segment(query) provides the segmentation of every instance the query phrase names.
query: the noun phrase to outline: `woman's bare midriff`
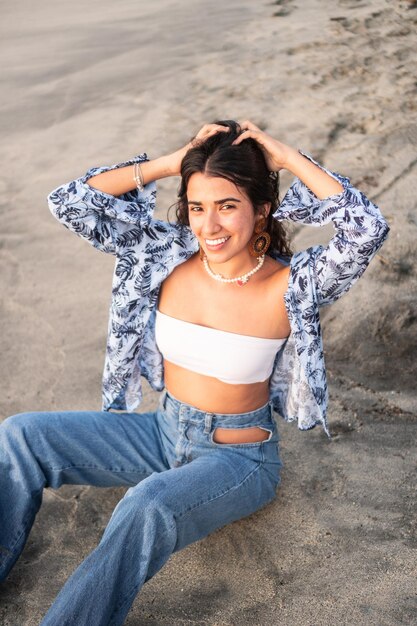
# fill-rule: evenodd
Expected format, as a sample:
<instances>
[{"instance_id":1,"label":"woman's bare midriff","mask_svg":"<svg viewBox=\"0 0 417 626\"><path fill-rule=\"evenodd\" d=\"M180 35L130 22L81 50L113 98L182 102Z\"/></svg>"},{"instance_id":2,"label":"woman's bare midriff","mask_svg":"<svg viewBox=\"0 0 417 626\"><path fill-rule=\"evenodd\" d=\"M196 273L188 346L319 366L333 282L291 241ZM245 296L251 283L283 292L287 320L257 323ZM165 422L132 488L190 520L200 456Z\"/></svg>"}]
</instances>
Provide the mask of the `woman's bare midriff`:
<instances>
[{"instance_id":1,"label":"woman's bare midriff","mask_svg":"<svg viewBox=\"0 0 417 626\"><path fill-rule=\"evenodd\" d=\"M288 285L288 269L267 257L262 272L254 275L252 282L243 288L225 289L201 271L201 261L196 255L176 268L162 284L157 307L165 314L194 323L235 333L270 338L279 338L287 336L290 330L283 297ZM269 380L248 384L227 384L213 377L207 376L188 370L164 359L164 380L166 389L177 399L206 412L226 414L236 414L253 411L265 405L269 399ZM269 432L259 427L234 429L217 427L213 434L213 441L220 443L238 443L262 441L268 438Z\"/></svg>"},{"instance_id":2,"label":"woman's bare midriff","mask_svg":"<svg viewBox=\"0 0 417 626\"><path fill-rule=\"evenodd\" d=\"M258 383L238 385L233 385L224 383L215 378L203 375L187 370L164 359L164 377L166 389L178 400L196 407L200 410L215 413L229 414L249 412L258 409L267 403L269 399L269 387L268 380ZM214 441L218 443L239 443L260 441L268 438L269 433L258 427L252 427L241 429L222 428L217 427L213 436Z\"/></svg>"}]
</instances>

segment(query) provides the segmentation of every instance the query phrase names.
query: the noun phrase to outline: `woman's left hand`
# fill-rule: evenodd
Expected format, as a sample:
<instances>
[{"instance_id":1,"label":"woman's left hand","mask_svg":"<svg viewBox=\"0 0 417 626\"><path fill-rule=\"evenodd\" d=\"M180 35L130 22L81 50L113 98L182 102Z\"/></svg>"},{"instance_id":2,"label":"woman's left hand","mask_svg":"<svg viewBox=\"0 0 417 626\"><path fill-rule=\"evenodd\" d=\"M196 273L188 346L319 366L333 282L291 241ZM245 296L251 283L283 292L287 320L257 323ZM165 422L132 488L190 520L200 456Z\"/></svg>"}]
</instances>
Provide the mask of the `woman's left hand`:
<instances>
[{"instance_id":1,"label":"woman's left hand","mask_svg":"<svg viewBox=\"0 0 417 626\"><path fill-rule=\"evenodd\" d=\"M251 122L247 120L239 124L242 130L242 132L232 145L236 145L248 138L251 138L258 142L264 154L267 166L270 171L278 171L286 167L289 155L294 149L287 145L274 139Z\"/></svg>"}]
</instances>

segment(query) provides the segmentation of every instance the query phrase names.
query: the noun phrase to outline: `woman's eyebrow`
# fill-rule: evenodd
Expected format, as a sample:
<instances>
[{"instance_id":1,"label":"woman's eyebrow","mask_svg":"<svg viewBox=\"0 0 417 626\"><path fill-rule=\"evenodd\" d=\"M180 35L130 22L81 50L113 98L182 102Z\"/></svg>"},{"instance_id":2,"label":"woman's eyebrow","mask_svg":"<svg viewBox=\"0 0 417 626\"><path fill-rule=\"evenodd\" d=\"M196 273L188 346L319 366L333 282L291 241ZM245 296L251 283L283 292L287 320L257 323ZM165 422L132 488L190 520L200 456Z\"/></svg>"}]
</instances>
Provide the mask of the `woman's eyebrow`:
<instances>
[{"instance_id":1,"label":"woman's eyebrow","mask_svg":"<svg viewBox=\"0 0 417 626\"><path fill-rule=\"evenodd\" d=\"M221 204L227 201L230 201L241 202L241 200L231 197L230 197L214 201L214 204ZM189 200L188 202L187 200L187 204L202 205L202 202Z\"/></svg>"}]
</instances>

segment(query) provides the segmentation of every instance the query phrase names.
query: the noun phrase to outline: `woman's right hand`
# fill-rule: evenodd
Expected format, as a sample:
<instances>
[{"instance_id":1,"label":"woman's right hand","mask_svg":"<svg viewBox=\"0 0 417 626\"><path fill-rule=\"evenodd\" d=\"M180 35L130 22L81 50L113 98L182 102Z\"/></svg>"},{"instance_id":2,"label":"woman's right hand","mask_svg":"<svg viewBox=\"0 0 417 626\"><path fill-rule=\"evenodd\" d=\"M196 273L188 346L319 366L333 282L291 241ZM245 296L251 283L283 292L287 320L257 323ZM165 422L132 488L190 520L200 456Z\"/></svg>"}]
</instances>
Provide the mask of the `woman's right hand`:
<instances>
[{"instance_id":1,"label":"woman's right hand","mask_svg":"<svg viewBox=\"0 0 417 626\"><path fill-rule=\"evenodd\" d=\"M189 149L196 146L218 132L228 132L230 128L215 124L205 124L193 138L184 146L178 150L166 156L165 159L171 175L180 175L182 160Z\"/></svg>"}]
</instances>

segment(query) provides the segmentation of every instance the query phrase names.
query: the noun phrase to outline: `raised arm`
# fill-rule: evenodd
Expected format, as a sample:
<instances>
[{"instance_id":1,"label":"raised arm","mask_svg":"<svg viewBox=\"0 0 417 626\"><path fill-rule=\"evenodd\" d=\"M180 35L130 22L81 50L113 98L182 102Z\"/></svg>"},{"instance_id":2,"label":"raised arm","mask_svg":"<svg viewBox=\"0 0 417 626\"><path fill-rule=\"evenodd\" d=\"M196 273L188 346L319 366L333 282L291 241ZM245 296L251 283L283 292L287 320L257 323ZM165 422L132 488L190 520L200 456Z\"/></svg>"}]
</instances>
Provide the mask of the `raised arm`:
<instances>
[{"instance_id":1,"label":"raised arm","mask_svg":"<svg viewBox=\"0 0 417 626\"><path fill-rule=\"evenodd\" d=\"M315 282L319 305L329 304L348 291L365 270L389 234L389 226L378 208L359 190L351 185L349 178L330 171L320 165L310 156L300 151L291 151L287 166L289 170L297 176L274 215L278 219L284 219L314 226L321 226L332 221L336 232L327 246L317 245L305 251L306 259L301 261L311 263L314 270ZM328 191L337 187L341 190L327 195Z\"/></svg>"},{"instance_id":2,"label":"raised arm","mask_svg":"<svg viewBox=\"0 0 417 626\"><path fill-rule=\"evenodd\" d=\"M103 252L117 254L125 248L140 243L144 235L144 229L150 225L155 207L156 191L155 180L170 175L166 156L150 161L145 152L130 160L108 167L90 168L85 175L59 187L48 195L48 203L50 211L64 226L86 240L93 246ZM144 177L145 186L142 192L137 189L133 173L134 163L140 163Z\"/></svg>"},{"instance_id":3,"label":"raised arm","mask_svg":"<svg viewBox=\"0 0 417 626\"><path fill-rule=\"evenodd\" d=\"M109 169L98 174L93 175L86 180L89 186L115 197L122 196L136 189L136 184L134 180L134 163L128 165L120 166L115 169ZM140 165L144 183L145 185L159 179L177 174L173 169L169 156L163 156L153 160L140 161Z\"/></svg>"},{"instance_id":4,"label":"raised arm","mask_svg":"<svg viewBox=\"0 0 417 626\"><path fill-rule=\"evenodd\" d=\"M302 181L305 186L309 188L318 199L323 200L332 195L336 195L343 192L344 189L342 184L338 182L337 178L332 176L310 159L303 153L295 149L288 146L288 154L285 163L285 169L289 170L292 174Z\"/></svg>"},{"instance_id":5,"label":"raised arm","mask_svg":"<svg viewBox=\"0 0 417 626\"><path fill-rule=\"evenodd\" d=\"M313 270L318 301L321 306L333 302L349 289L363 273L371 260L388 236L389 226L379 210L362 192L351 185L349 178L345 177L326 169L305 153L274 140L259 129L255 130L250 122L246 122L248 126L247 135L259 141L271 170L286 169L297 176L274 215L277 220L288 220L314 226L320 226L332 221L335 227L335 234L327 246L314 246L296 256L298 278L302 277L299 270L304 264L308 264Z\"/></svg>"},{"instance_id":6,"label":"raised arm","mask_svg":"<svg viewBox=\"0 0 417 626\"><path fill-rule=\"evenodd\" d=\"M166 177L179 175L182 159L195 140L203 141L214 133L228 129L212 124L204 126L191 141L177 151L150 161L144 152L130 160L108 167L93 168L88 170L85 175L57 188L48 195L48 206L53 215L67 228L88 241L92 246L106 253L119 254L127 248L141 244L145 245L147 239L163 238L169 231L170 227L166 222L153 220L156 196L156 180ZM144 186L144 191L139 191L134 180L134 163L140 163Z\"/></svg>"}]
</instances>

